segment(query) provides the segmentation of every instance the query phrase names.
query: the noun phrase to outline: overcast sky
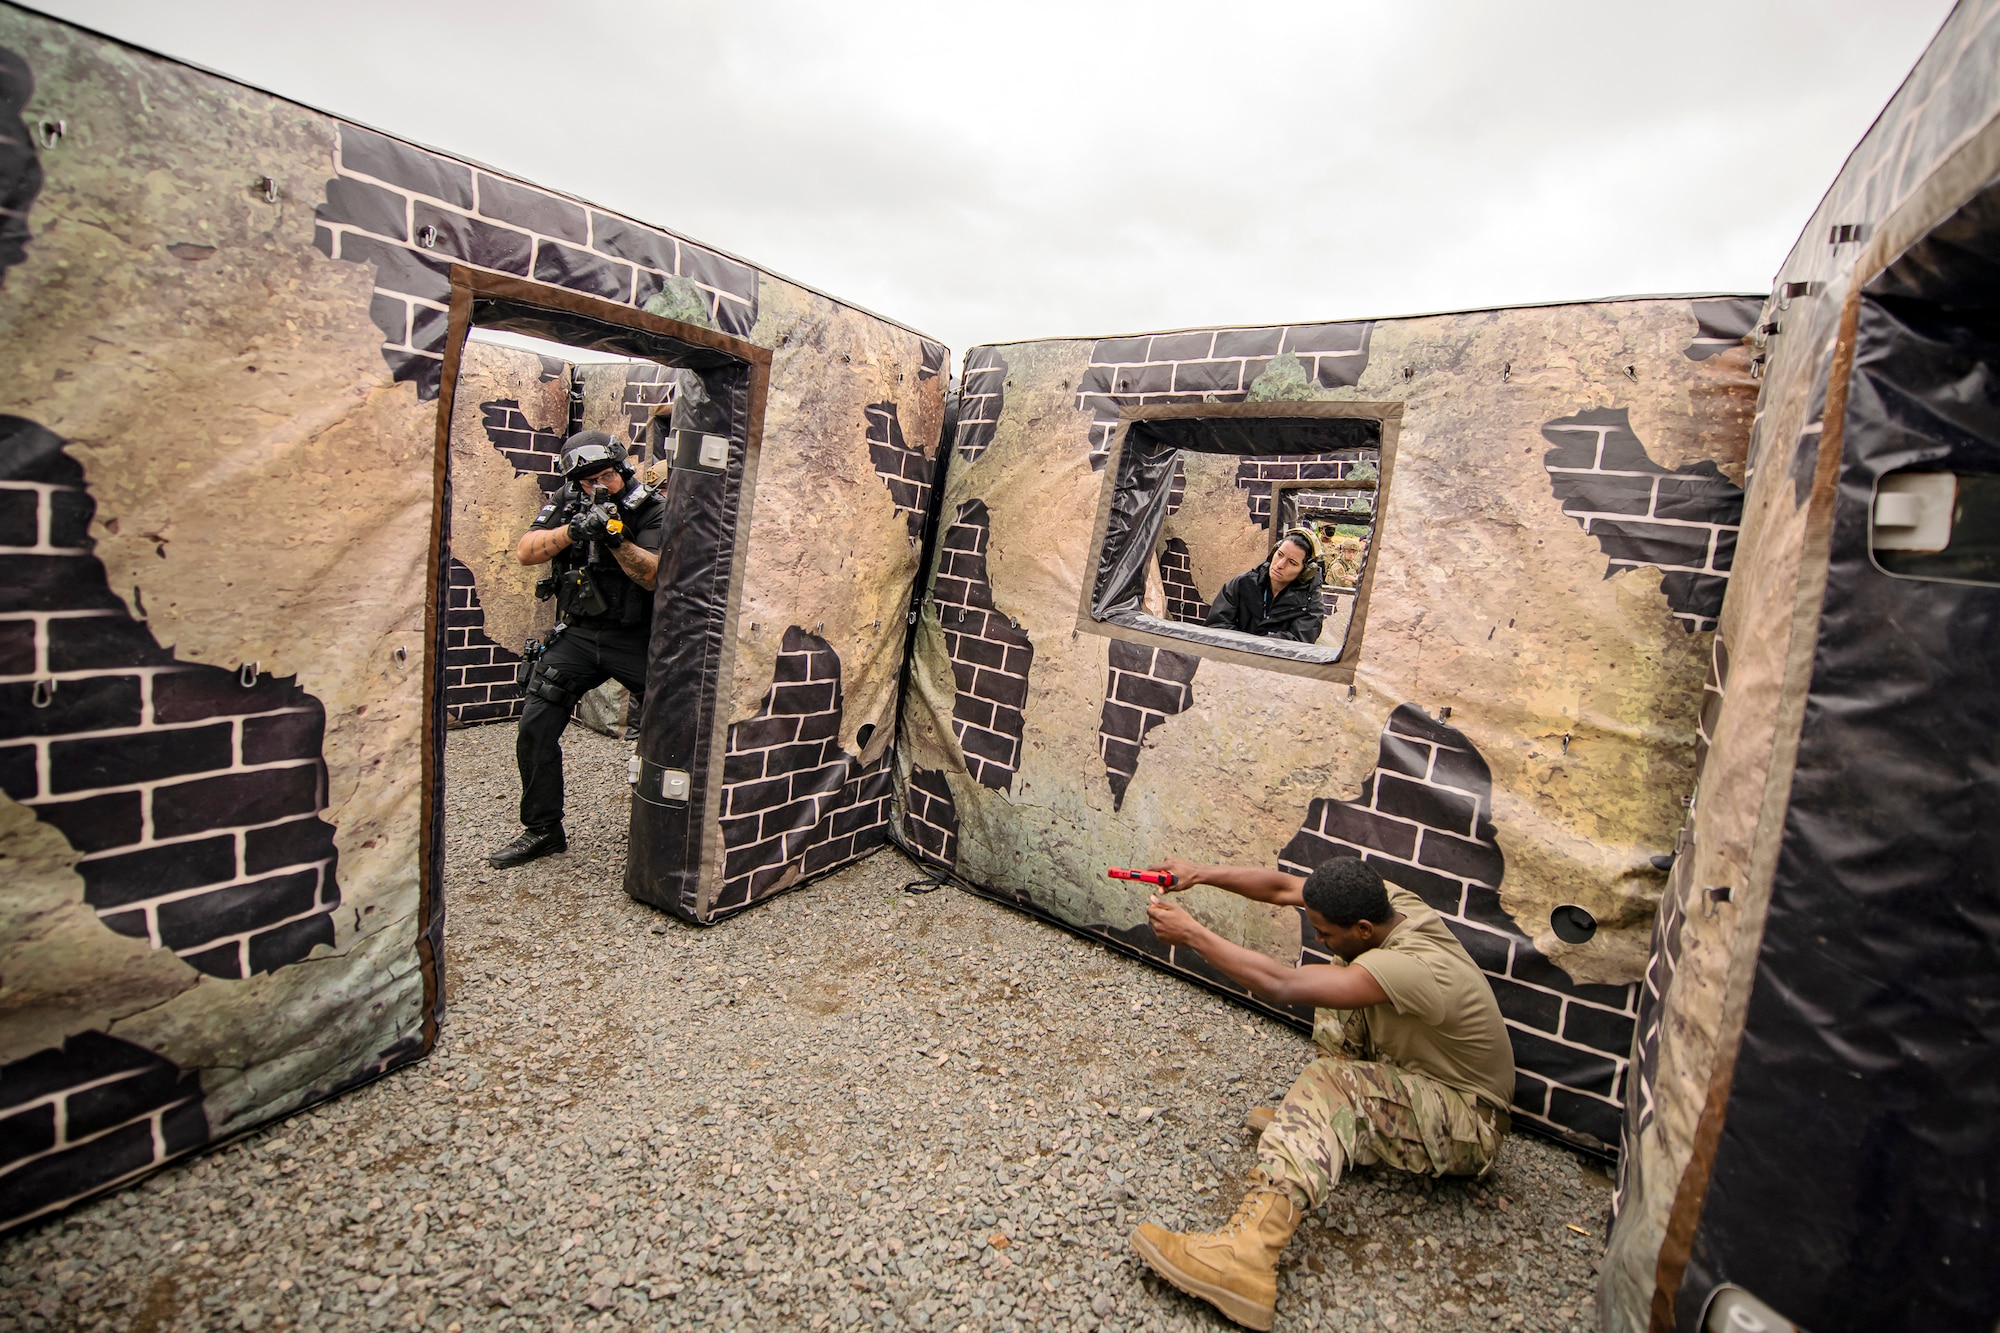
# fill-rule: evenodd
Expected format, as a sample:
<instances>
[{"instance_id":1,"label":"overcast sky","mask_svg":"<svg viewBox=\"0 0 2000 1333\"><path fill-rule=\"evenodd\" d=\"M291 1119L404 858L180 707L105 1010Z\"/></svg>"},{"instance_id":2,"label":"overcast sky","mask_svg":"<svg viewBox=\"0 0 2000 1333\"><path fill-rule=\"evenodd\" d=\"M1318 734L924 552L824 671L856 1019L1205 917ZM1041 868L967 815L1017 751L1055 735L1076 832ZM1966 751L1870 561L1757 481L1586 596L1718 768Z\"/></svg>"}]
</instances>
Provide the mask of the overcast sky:
<instances>
[{"instance_id":1,"label":"overcast sky","mask_svg":"<svg viewBox=\"0 0 2000 1333\"><path fill-rule=\"evenodd\" d=\"M1949 0L1814 0L1810 3L1635 4L1465 0L1279 3L718 3L480 0L346 0L334 5L245 0L40 0L43 10L665 226L941 337L959 353L974 343L1210 324L1345 318L1646 292L1763 290L1839 166L1949 12Z\"/></svg>"}]
</instances>

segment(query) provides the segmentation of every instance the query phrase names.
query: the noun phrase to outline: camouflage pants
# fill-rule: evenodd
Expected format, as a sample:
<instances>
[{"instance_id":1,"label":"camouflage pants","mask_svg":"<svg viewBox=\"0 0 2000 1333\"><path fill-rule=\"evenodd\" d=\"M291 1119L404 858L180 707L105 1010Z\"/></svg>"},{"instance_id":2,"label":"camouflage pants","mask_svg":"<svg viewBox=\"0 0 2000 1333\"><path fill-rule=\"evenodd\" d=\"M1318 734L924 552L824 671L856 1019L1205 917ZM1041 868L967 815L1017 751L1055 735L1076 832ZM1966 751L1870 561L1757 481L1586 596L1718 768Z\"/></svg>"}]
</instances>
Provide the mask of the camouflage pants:
<instances>
[{"instance_id":1,"label":"camouflage pants","mask_svg":"<svg viewBox=\"0 0 2000 1333\"><path fill-rule=\"evenodd\" d=\"M1315 1041L1327 1053L1312 1060L1294 1083L1258 1146L1258 1161L1266 1176L1305 1194L1308 1208L1319 1205L1335 1187L1347 1166L1382 1163L1412 1173L1439 1175L1484 1175L1494 1163L1505 1128L1498 1113L1470 1095L1387 1062L1368 1059L1364 1018L1353 1011L1321 1010L1316 1014Z\"/></svg>"}]
</instances>

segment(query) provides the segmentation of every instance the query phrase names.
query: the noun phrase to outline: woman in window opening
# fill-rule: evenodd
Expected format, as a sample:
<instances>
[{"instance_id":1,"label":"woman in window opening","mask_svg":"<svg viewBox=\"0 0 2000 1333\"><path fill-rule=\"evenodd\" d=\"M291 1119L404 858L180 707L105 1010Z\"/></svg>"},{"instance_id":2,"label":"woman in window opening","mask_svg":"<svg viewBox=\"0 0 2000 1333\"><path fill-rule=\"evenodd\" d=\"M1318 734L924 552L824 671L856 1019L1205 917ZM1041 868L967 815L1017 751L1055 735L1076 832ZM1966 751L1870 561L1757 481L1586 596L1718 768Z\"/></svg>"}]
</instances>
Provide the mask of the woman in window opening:
<instances>
[{"instance_id":1,"label":"woman in window opening","mask_svg":"<svg viewBox=\"0 0 2000 1333\"><path fill-rule=\"evenodd\" d=\"M1322 579L1316 543L1309 529L1295 528L1287 531L1265 563L1228 581L1215 598L1205 624L1210 627L1309 644L1317 642L1323 623Z\"/></svg>"}]
</instances>

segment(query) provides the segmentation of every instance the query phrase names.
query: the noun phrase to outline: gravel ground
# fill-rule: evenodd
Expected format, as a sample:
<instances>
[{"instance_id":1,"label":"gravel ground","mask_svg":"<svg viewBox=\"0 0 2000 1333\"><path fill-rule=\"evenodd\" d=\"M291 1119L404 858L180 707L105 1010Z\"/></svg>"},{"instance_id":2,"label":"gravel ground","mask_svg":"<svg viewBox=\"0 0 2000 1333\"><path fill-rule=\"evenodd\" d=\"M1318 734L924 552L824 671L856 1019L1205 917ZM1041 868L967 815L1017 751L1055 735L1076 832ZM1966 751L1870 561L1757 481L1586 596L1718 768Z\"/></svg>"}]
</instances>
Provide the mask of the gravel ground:
<instances>
[{"instance_id":1,"label":"gravel ground","mask_svg":"<svg viewBox=\"0 0 2000 1333\"><path fill-rule=\"evenodd\" d=\"M625 745L574 728L568 736L572 852L513 872L491 872L478 858L513 832L513 729L497 725L449 736L449 1022L428 1061L0 1243L0 1329L627 1328L1180 1329L1230 1326L1151 1276L1125 1243L1138 1220L1209 1227L1228 1217L1253 1158L1244 1111L1278 1096L1311 1050L1303 1036L1062 931L953 889L907 898L911 864L889 851L718 928L692 929L626 898L621 889ZM1383 1169L1355 1172L1288 1249L1279 1295L1279 1328L1587 1330L1611 1187L1598 1167L1548 1142L1516 1135L1486 1183L1418 1181Z\"/></svg>"}]
</instances>

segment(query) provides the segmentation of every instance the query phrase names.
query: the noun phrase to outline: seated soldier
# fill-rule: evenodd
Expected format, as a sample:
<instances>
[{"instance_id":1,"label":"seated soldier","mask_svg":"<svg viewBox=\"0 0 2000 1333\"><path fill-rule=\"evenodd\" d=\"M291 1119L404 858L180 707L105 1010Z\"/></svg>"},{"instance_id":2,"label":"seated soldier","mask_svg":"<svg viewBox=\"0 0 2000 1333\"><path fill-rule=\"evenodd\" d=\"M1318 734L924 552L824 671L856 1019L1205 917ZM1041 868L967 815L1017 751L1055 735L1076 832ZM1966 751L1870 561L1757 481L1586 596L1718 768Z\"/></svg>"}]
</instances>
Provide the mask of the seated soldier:
<instances>
[{"instance_id":1,"label":"seated soldier","mask_svg":"<svg viewBox=\"0 0 2000 1333\"><path fill-rule=\"evenodd\" d=\"M1417 896L1385 883L1372 866L1342 856L1321 865L1305 878L1245 867L1199 867L1174 859L1154 868L1175 876L1174 891L1208 883L1260 902L1300 906L1323 943L1343 964L1287 967L1264 954L1227 942L1201 925L1181 906L1155 895L1148 909L1152 928L1162 943L1190 947L1224 974L1267 1001L1316 1007L1314 1039L1324 1052L1305 1067L1262 1134L1248 1192L1227 1227L1214 1234L1180 1234L1146 1223L1131 1238L1136 1251L1162 1277L1249 1328L1269 1330L1274 1318L1277 1260L1305 1212L1327 1198L1348 1166L1377 1164L1430 1175L1485 1175L1507 1131L1514 1074L1511 1046L1491 987L1442 919Z\"/></svg>"}]
</instances>

